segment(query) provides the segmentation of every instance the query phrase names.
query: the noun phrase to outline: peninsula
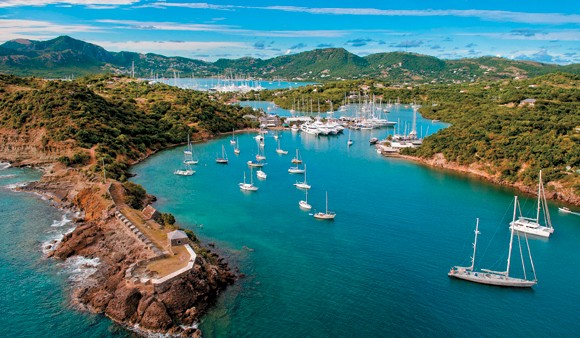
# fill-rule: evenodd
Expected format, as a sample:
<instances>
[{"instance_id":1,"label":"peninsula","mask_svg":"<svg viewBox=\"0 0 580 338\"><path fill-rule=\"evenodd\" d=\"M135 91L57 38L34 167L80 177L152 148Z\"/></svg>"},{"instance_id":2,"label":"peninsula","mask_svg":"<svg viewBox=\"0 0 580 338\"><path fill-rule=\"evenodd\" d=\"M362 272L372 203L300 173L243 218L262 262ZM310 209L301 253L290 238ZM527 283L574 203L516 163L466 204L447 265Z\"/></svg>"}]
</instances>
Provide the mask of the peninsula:
<instances>
[{"instance_id":1,"label":"peninsula","mask_svg":"<svg viewBox=\"0 0 580 338\"><path fill-rule=\"evenodd\" d=\"M92 78L74 82L51 81L0 75L1 118L0 129L0 159L16 166L29 165L42 168L44 175L40 181L31 183L22 189L43 195L59 208L77 210L81 216L76 219L77 227L50 251L48 256L64 260L73 256L82 256L100 261L96 272L86 281L73 290L72 302L82 309L106 315L117 322L139 332L156 332L177 335L201 335L196 325L199 318L213 303L221 291L235 281L236 277L223 258L201 243L190 230L180 231L171 214L160 214L150 207L143 209L153 199L140 186L126 181L129 166L145 158L156 151L184 141L190 133L195 140L210 138L219 132L249 126L241 116L253 111L239 107L222 104L218 98L161 85L151 85L122 78L108 77Z\"/></svg>"}]
</instances>

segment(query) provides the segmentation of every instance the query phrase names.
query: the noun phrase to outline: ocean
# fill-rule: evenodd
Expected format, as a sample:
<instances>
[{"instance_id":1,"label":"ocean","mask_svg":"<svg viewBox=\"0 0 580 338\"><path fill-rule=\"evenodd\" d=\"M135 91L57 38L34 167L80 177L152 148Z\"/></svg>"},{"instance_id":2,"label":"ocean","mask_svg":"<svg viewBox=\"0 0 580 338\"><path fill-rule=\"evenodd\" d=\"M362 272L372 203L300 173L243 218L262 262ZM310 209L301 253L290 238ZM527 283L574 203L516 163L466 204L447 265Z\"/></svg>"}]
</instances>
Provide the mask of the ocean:
<instances>
[{"instance_id":1,"label":"ocean","mask_svg":"<svg viewBox=\"0 0 580 338\"><path fill-rule=\"evenodd\" d=\"M505 269L514 194L519 194L525 214L534 214L536 199L507 188L495 186L479 179L398 159L379 156L368 142L371 135L382 138L394 130L352 131L353 146L347 147L347 134L325 137L279 132L280 145L290 154L278 156L272 131L265 136L266 180L253 179L260 191L244 194L237 186L250 171L246 164L259 150L253 134L237 133L241 155L234 155L229 135L194 146L194 154L200 161L193 176L185 177L173 175L183 159L184 146L163 151L132 168L135 181L157 196L156 209L173 213L182 227L192 229L204 242L213 242L245 276L222 294L215 306L199 323L205 337L297 337L458 336L524 336L531 337L579 335L580 270L573 267L580 261L580 217L557 213L558 203L549 203L555 231L550 239L529 239L539 283L531 290L517 290L480 285L448 278L447 273L452 265L469 265L476 217L481 219L476 268ZM40 178L38 170L0 166L0 282L3 286L0 295L0 335L5 336L67 336L116 337L132 335L103 316L78 311L70 306L69 289L99 262L80 257L64 262L43 258L48 244L72 228L71 215L57 210L36 195L11 191L12 185ZM308 181L312 186L307 198L313 209L310 213L301 210L297 205L305 193L292 185L304 177L286 172L297 148L307 166ZM412 110L401 108L391 111L388 118L406 126L412 118ZM324 210L327 191L329 209L338 214L333 222L314 220L311 212ZM429 135L445 125L418 117L418 129ZM214 160L224 144L230 164L218 165ZM512 262L515 272L520 269L518 252Z\"/></svg>"}]
</instances>

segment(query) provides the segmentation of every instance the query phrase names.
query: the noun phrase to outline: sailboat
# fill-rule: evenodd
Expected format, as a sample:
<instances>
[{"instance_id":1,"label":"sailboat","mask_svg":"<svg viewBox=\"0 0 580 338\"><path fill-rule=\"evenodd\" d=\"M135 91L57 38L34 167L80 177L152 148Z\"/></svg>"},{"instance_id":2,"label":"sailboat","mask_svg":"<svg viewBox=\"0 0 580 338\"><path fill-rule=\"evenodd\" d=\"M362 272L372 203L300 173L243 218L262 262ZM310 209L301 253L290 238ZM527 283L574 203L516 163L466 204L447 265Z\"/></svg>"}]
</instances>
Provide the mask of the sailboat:
<instances>
[{"instance_id":1,"label":"sailboat","mask_svg":"<svg viewBox=\"0 0 580 338\"><path fill-rule=\"evenodd\" d=\"M472 282L491 285L510 287L531 287L537 283L537 280L527 237L524 233L529 259L533 274L533 280L528 280L526 275L520 238L518 234L519 251L521 256L524 278L509 277L510 270L511 256L515 231L512 226L511 231L508 254L506 271L494 271L486 269L474 270L475 262L475 257L477 246L477 237L480 232L478 230L479 219L477 219L475 233L475 237L473 245L474 250L471 259L471 266L467 267L456 266L452 267L448 274L449 277L466 280ZM515 196L514 210L513 219L515 220L516 216L517 202L517 196Z\"/></svg>"},{"instance_id":2,"label":"sailboat","mask_svg":"<svg viewBox=\"0 0 580 338\"><path fill-rule=\"evenodd\" d=\"M312 208L313 207L309 204L308 203L308 190L306 190L305 193L305 200L300 200L299 203L299 207L306 210L311 210Z\"/></svg>"},{"instance_id":3,"label":"sailboat","mask_svg":"<svg viewBox=\"0 0 580 338\"><path fill-rule=\"evenodd\" d=\"M236 137L236 145L234 149L234 154L238 155L240 154L239 145L239 141Z\"/></svg>"},{"instance_id":4,"label":"sailboat","mask_svg":"<svg viewBox=\"0 0 580 338\"><path fill-rule=\"evenodd\" d=\"M325 220L334 220L335 216L336 216L335 212L329 211L328 210L328 194L326 191L326 209L324 213L322 212L318 212L313 215L314 217L315 218Z\"/></svg>"},{"instance_id":5,"label":"sailboat","mask_svg":"<svg viewBox=\"0 0 580 338\"><path fill-rule=\"evenodd\" d=\"M296 155L292 160L291 162L295 164L299 164L303 162L302 161L299 156L299 152L297 148L296 151Z\"/></svg>"},{"instance_id":6,"label":"sailboat","mask_svg":"<svg viewBox=\"0 0 580 338\"><path fill-rule=\"evenodd\" d=\"M353 140L351 138L351 130L349 127L349 134L348 138L347 145L350 146L353 144Z\"/></svg>"},{"instance_id":7,"label":"sailboat","mask_svg":"<svg viewBox=\"0 0 580 338\"><path fill-rule=\"evenodd\" d=\"M304 181L302 182L298 182L298 181L293 185L296 186L296 187L301 189L305 189L307 190L311 188L311 187L308 183L307 185L306 174L306 165L304 165Z\"/></svg>"},{"instance_id":8,"label":"sailboat","mask_svg":"<svg viewBox=\"0 0 580 338\"><path fill-rule=\"evenodd\" d=\"M515 219L510 224L510 229L512 228L516 231L543 237L549 237L554 232L554 228L552 226L543 184L540 171L539 175L538 192L537 212L535 218L525 217L521 216L521 209L520 211L520 215L517 220ZM540 224L540 210L543 210L545 226Z\"/></svg>"},{"instance_id":9,"label":"sailboat","mask_svg":"<svg viewBox=\"0 0 580 338\"><path fill-rule=\"evenodd\" d=\"M239 184L240 189L244 191L257 191L258 189L258 187L254 186L252 176L253 178L252 168L251 168L250 183L246 183L246 174L244 170L244 182Z\"/></svg>"},{"instance_id":10,"label":"sailboat","mask_svg":"<svg viewBox=\"0 0 580 338\"><path fill-rule=\"evenodd\" d=\"M195 169L194 171L189 164L186 164L186 169L178 169L174 171L175 176L176 175L185 176L190 176L194 174L195 173Z\"/></svg>"},{"instance_id":11,"label":"sailboat","mask_svg":"<svg viewBox=\"0 0 580 338\"><path fill-rule=\"evenodd\" d=\"M283 151L280 147L280 141L278 138L278 146L276 150L276 151L278 154L282 154L283 155L288 154L288 151L284 150Z\"/></svg>"},{"instance_id":12,"label":"sailboat","mask_svg":"<svg viewBox=\"0 0 580 338\"><path fill-rule=\"evenodd\" d=\"M223 164L228 164L227 152L226 154L225 149L225 148L222 144L222 156L220 157L216 157L216 163Z\"/></svg>"},{"instance_id":13,"label":"sailboat","mask_svg":"<svg viewBox=\"0 0 580 338\"><path fill-rule=\"evenodd\" d=\"M187 165L193 165L198 164L199 161L193 159L193 150L192 146L190 142L189 133L188 135L188 139L187 144L188 142L187 150L184 151L184 159L183 163Z\"/></svg>"},{"instance_id":14,"label":"sailboat","mask_svg":"<svg viewBox=\"0 0 580 338\"><path fill-rule=\"evenodd\" d=\"M234 136L235 136L235 130L232 130L232 137L230 141L231 146L232 145L236 144L236 140Z\"/></svg>"},{"instance_id":15,"label":"sailboat","mask_svg":"<svg viewBox=\"0 0 580 338\"><path fill-rule=\"evenodd\" d=\"M261 161L266 159L266 158L262 151L261 152L261 147L258 147L258 152L256 156L255 156L257 161Z\"/></svg>"},{"instance_id":16,"label":"sailboat","mask_svg":"<svg viewBox=\"0 0 580 338\"><path fill-rule=\"evenodd\" d=\"M257 177L260 179L265 179L267 178L267 174L263 171L262 170L258 170L257 173Z\"/></svg>"},{"instance_id":17,"label":"sailboat","mask_svg":"<svg viewBox=\"0 0 580 338\"><path fill-rule=\"evenodd\" d=\"M298 164L297 165L289 168L288 171L289 173L294 174L301 174L305 173L305 169L304 168L300 168Z\"/></svg>"}]
</instances>

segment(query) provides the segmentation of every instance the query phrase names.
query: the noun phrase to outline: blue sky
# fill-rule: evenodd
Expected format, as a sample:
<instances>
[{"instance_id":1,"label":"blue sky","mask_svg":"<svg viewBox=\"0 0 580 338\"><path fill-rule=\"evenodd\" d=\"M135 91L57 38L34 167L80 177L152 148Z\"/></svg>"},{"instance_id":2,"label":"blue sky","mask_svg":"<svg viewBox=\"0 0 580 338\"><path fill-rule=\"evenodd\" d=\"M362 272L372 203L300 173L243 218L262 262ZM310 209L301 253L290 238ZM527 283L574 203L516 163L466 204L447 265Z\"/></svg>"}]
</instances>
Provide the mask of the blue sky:
<instances>
[{"instance_id":1,"label":"blue sky","mask_svg":"<svg viewBox=\"0 0 580 338\"><path fill-rule=\"evenodd\" d=\"M262 0L197 2L181 0L0 0L0 43L17 38L47 40L64 34L97 44L111 51L151 52L171 56L181 56L212 61L221 58L237 58L246 56L267 58L325 47L341 47L360 56L381 52L406 51L431 55L446 59L485 56L489 55L562 64L580 63L580 0L546 1L469 1L424 1L336 1L266 1Z\"/></svg>"}]
</instances>

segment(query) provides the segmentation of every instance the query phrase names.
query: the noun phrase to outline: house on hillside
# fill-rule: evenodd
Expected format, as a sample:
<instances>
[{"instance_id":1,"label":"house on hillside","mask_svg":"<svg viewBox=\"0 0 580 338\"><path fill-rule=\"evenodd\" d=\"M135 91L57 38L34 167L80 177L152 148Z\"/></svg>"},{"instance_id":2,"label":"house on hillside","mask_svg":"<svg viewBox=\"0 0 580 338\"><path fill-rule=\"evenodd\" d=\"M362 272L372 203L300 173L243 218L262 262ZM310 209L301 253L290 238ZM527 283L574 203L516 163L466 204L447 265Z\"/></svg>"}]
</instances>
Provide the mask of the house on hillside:
<instances>
[{"instance_id":1,"label":"house on hillside","mask_svg":"<svg viewBox=\"0 0 580 338\"><path fill-rule=\"evenodd\" d=\"M148 205L143 209L142 213L144 217L145 220L149 220L154 219L160 215L158 211L150 205Z\"/></svg>"},{"instance_id":2,"label":"house on hillside","mask_svg":"<svg viewBox=\"0 0 580 338\"><path fill-rule=\"evenodd\" d=\"M536 99L530 98L528 98L521 101L520 102L519 106L523 107L524 106L529 106L534 107L536 102Z\"/></svg>"}]
</instances>

